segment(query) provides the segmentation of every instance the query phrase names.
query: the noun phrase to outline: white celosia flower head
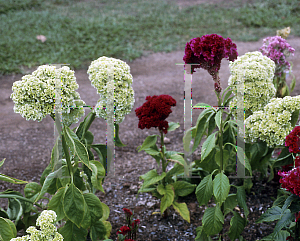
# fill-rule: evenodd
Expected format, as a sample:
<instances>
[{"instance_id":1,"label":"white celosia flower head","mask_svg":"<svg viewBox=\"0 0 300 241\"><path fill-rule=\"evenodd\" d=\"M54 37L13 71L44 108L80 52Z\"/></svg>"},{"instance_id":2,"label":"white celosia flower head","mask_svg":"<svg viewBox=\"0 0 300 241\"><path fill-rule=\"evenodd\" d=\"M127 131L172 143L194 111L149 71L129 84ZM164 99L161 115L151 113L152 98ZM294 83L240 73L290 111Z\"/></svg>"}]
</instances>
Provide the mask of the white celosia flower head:
<instances>
[{"instance_id":1,"label":"white celosia flower head","mask_svg":"<svg viewBox=\"0 0 300 241\"><path fill-rule=\"evenodd\" d=\"M254 52L249 52L244 55L236 57L238 58L229 64L231 75L228 81L228 85L231 85L233 90L236 90L236 85L240 84L243 77L244 81L244 102L245 112L246 118L252 114L255 111L263 110L263 107L275 96L276 90L273 84L273 80L275 68L275 64L272 60L267 57L262 55L262 53L256 51ZM231 101L230 106L236 106L238 100L236 97Z\"/></svg>"},{"instance_id":2,"label":"white celosia flower head","mask_svg":"<svg viewBox=\"0 0 300 241\"><path fill-rule=\"evenodd\" d=\"M21 81L17 81L13 83L11 97L15 104L14 107L14 112L19 113L27 120L36 120L40 121L49 114L53 118L55 118L55 84L57 78L61 80L61 100L63 108L62 109L62 117L63 121L66 125L70 125L74 122L78 122L80 118L84 115L84 109L76 108L71 109L70 107L81 106L85 104L80 98L79 92L74 91L79 88L74 74L75 73L66 66L56 70L55 66L42 65L30 75L23 76Z\"/></svg>"},{"instance_id":3,"label":"white celosia flower head","mask_svg":"<svg viewBox=\"0 0 300 241\"><path fill-rule=\"evenodd\" d=\"M291 125L291 121L292 113L300 109L300 96L293 97L287 96L283 98L274 98L270 100L270 103L265 106L263 111L256 111L245 120L245 138L246 142L255 142L259 139L266 142L269 147L273 148L278 145L284 145L286 136L291 132L294 127Z\"/></svg>"},{"instance_id":4,"label":"white celosia flower head","mask_svg":"<svg viewBox=\"0 0 300 241\"><path fill-rule=\"evenodd\" d=\"M28 235L21 237L11 239L11 241L63 241L63 236L57 232L57 228L52 224L55 222L57 216L55 212L51 210L44 210L37 219L36 221L36 225L39 226L41 230L37 230L35 227L31 226L25 231L30 234L30 236Z\"/></svg>"},{"instance_id":5,"label":"white celosia flower head","mask_svg":"<svg viewBox=\"0 0 300 241\"><path fill-rule=\"evenodd\" d=\"M101 96L100 97L94 110L97 116L103 118L107 121L107 116L106 109L102 109L106 106L108 99L108 90L110 85L114 84L114 93L115 123L120 124L124 119L126 114L130 113L133 107L135 101L134 98L134 91L132 87L132 83L133 81L132 76L130 73L130 66L123 61L114 58L110 58L103 56L92 62L87 72L92 85L97 89L97 93ZM109 80L109 68L113 68L114 77L113 78L113 82L109 83L108 78Z\"/></svg>"}]
</instances>

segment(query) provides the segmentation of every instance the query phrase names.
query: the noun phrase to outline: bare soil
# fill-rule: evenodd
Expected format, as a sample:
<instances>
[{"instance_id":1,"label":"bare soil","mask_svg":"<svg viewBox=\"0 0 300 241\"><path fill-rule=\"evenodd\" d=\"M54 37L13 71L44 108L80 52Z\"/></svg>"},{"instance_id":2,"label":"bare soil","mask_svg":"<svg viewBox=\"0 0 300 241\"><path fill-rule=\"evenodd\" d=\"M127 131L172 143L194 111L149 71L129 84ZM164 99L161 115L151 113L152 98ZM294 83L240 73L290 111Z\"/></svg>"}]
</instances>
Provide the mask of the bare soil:
<instances>
[{"instance_id":1,"label":"bare soil","mask_svg":"<svg viewBox=\"0 0 300 241\"><path fill-rule=\"evenodd\" d=\"M156 167L161 172L154 159L143 151L138 153L136 149L149 134L159 134L156 129L146 129L142 130L138 128L138 119L133 111L144 103L146 96L166 94L171 96L178 102L167 120L171 122L180 122L180 128L166 135L171 140L166 149L183 152L182 140L184 132L184 74L183 67L175 64L183 62L184 46L181 51L166 53L154 53L129 63L133 77L133 88L135 92L135 102L133 110L120 125L120 139L128 146L115 148L115 177L107 178L104 183L105 194L98 193L100 200L109 206L110 210L109 220L112 225L111 239L115 240L118 229L126 223L122 209L124 207L135 210L135 217L141 219L141 225L138 231L138 240L148 241L177 240L194 240L196 233L195 228L200 226L205 207L200 207L194 194L181 198L178 202L186 202L190 211L191 220L190 224L185 221L173 210L171 215L166 219L162 219L160 215L152 212L159 212L159 200L149 194L141 194L136 199L136 194L140 183L139 176ZM41 122L27 121L13 111L14 104L10 97L13 82L21 79L22 74L0 76L0 104L1 108L0 117L0 160L6 157L6 161L0 173L31 182L38 182L44 169L48 165L52 148L54 144L54 122L49 116ZM267 184L266 180L258 181L255 173L254 180L254 185L250 194L247 194L247 203L250 213L248 218L249 222L242 234L245 239L250 241L259 239L273 232L274 224L255 224L255 220L273 204L271 197L275 197L280 184L274 180ZM216 97L213 88L213 82L207 71L198 69L193 76L193 104L202 102L212 105L217 105ZM81 97L89 106L94 106L99 97L96 91L90 84L86 69L75 71ZM106 140L106 122L102 119L96 119L90 129L95 134L95 142L104 144ZM296 77L300 75L300 59L298 53L300 49L300 38L289 36L288 41L296 51L295 56L288 59L294 63L293 72ZM256 42L241 42L233 41L237 44L239 56L251 51L257 51L262 44L262 39ZM227 60L223 60L220 71L221 83L223 90L227 87L230 73ZM10 188L21 191L25 185L16 185L0 182L0 192ZM300 95L300 84L296 83L292 96ZM201 110L194 110L193 115L193 127ZM199 158L200 146L193 155L193 160ZM1 208L7 208L6 200L0 200ZM228 231L230 216L225 221L225 231Z\"/></svg>"}]
</instances>

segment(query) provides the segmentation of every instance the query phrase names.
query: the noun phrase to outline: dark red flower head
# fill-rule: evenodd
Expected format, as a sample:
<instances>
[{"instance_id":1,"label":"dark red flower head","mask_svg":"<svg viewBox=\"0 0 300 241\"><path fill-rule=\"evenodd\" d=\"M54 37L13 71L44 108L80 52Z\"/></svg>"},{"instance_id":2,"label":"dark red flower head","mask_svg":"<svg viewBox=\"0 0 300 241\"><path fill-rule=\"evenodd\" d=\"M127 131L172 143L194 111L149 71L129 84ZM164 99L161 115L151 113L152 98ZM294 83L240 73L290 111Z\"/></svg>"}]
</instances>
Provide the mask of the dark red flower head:
<instances>
[{"instance_id":1,"label":"dark red flower head","mask_svg":"<svg viewBox=\"0 0 300 241\"><path fill-rule=\"evenodd\" d=\"M296 126L291 132L290 134L286 136L285 145L289 147L289 152L294 153L299 153L300 151L300 126Z\"/></svg>"},{"instance_id":2,"label":"dark red flower head","mask_svg":"<svg viewBox=\"0 0 300 241\"><path fill-rule=\"evenodd\" d=\"M135 228L140 224L140 220L138 219L135 219L132 223L131 225L133 230Z\"/></svg>"},{"instance_id":3,"label":"dark red flower head","mask_svg":"<svg viewBox=\"0 0 300 241\"><path fill-rule=\"evenodd\" d=\"M123 241L134 241L136 240L130 239L126 239Z\"/></svg>"},{"instance_id":4,"label":"dark red flower head","mask_svg":"<svg viewBox=\"0 0 300 241\"><path fill-rule=\"evenodd\" d=\"M279 170L278 175L282 177L283 178L278 181L283 185L280 186L293 194L294 194L300 197L300 167L297 167L287 172L281 172L281 170Z\"/></svg>"},{"instance_id":5,"label":"dark red flower head","mask_svg":"<svg viewBox=\"0 0 300 241\"><path fill-rule=\"evenodd\" d=\"M131 229L127 226L122 226L118 232L117 230L117 236L119 234L126 235L130 230Z\"/></svg>"},{"instance_id":6,"label":"dark red flower head","mask_svg":"<svg viewBox=\"0 0 300 241\"><path fill-rule=\"evenodd\" d=\"M124 213L126 214L126 218L129 218L133 215L131 211L129 210L131 209L123 208Z\"/></svg>"},{"instance_id":7,"label":"dark red flower head","mask_svg":"<svg viewBox=\"0 0 300 241\"><path fill-rule=\"evenodd\" d=\"M149 129L152 127L158 127L160 131L162 131L166 134L167 134L167 130L169 126L167 121L165 119L170 115L168 114L172 113L171 108L172 106L176 106L176 100L171 97L172 96L166 95L161 95L159 96L156 95L152 96L147 96L146 98L147 102L146 102L140 107L135 110L136 114L136 115L139 119L139 123L138 126L141 130L145 128Z\"/></svg>"},{"instance_id":8,"label":"dark red flower head","mask_svg":"<svg viewBox=\"0 0 300 241\"><path fill-rule=\"evenodd\" d=\"M185 50L185 54L182 60L186 63L193 63L198 65L192 65L192 73L195 72L194 68L202 68L208 70L209 74L215 73L219 71L222 59L225 58L229 59L230 61L234 61L238 56L236 43L235 45L230 38L225 39L221 36L216 34L209 35L204 35L204 36L191 39L186 45Z\"/></svg>"}]
</instances>

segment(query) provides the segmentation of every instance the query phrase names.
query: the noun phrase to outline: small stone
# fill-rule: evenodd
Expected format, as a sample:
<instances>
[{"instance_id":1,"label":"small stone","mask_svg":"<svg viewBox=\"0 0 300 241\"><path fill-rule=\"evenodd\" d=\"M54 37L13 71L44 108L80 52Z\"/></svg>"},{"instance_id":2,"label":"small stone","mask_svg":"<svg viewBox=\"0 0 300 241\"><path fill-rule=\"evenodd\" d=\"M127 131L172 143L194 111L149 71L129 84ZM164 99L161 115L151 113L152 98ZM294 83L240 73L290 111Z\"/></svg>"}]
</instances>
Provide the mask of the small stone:
<instances>
[{"instance_id":1,"label":"small stone","mask_svg":"<svg viewBox=\"0 0 300 241\"><path fill-rule=\"evenodd\" d=\"M164 144L170 144L171 143L169 138L165 137L164 138Z\"/></svg>"},{"instance_id":2,"label":"small stone","mask_svg":"<svg viewBox=\"0 0 300 241\"><path fill-rule=\"evenodd\" d=\"M148 202L147 205L150 209L151 208L154 206L155 206L156 203L152 202Z\"/></svg>"},{"instance_id":3,"label":"small stone","mask_svg":"<svg viewBox=\"0 0 300 241\"><path fill-rule=\"evenodd\" d=\"M123 187L128 188L132 185L129 183L125 183L124 182Z\"/></svg>"}]
</instances>

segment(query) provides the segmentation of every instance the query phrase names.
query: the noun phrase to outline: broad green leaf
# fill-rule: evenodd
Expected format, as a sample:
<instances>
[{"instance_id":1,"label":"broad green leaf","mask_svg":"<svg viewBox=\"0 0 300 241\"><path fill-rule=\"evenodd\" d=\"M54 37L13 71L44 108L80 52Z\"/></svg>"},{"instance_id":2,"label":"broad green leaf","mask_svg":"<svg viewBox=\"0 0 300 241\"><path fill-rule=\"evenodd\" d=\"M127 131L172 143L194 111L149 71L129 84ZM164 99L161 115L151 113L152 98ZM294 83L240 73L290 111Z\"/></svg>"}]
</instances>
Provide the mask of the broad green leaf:
<instances>
[{"instance_id":1,"label":"broad green leaf","mask_svg":"<svg viewBox=\"0 0 300 241\"><path fill-rule=\"evenodd\" d=\"M234 216L231 218L230 223L230 227L228 235L229 236L231 240L235 240L239 238L240 235L243 231L246 225L246 220L240 216L240 214L234 211L233 212Z\"/></svg>"},{"instance_id":2,"label":"broad green leaf","mask_svg":"<svg viewBox=\"0 0 300 241\"><path fill-rule=\"evenodd\" d=\"M56 220L58 221L62 220L65 216L65 214L63 208L63 196L65 192L65 187L61 187L51 199L49 203L48 204L48 209L51 210L55 211L57 216Z\"/></svg>"},{"instance_id":3,"label":"broad green leaf","mask_svg":"<svg viewBox=\"0 0 300 241\"><path fill-rule=\"evenodd\" d=\"M107 156L106 152L107 154L106 149L106 145L98 144L101 146L103 146L103 148L100 148L104 151L103 152L105 151L105 153L103 154L105 154L104 156L98 146L94 145L91 145L91 149L92 147L96 152L99 158L99 160L103 165L104 161L104 157L106 162L106 154ZM105 148L105 150L104 150L104 146Z\"/></svg>"},{"instance_id":4,"label":"broad green leaf","mask_svg":"<svg viewBox=\"0 0 300 241\"><path fill-rule=\"evenodd\" d=\"M291 126L294 128L299 118L299 109L297 109L292 113L291 120Z\"/></svg>"},{"instance_id":5,"label":"broad green leaf","mask_svg":"<svg viewBox=\"0 0 300 241\"><path fill-rule=\"evenodd\" d=\"M212 133L212 134L208 136L208 137L203 144L201 151L201 161L205 159L208 156L215 146L215 134L217 133Z\"/></svg>"},{"instance_id":6,"label":"broad green leaf","mask_svg":"<svg viewBox=\"0 0 300 241\"><path fill-rule=\"evenodd\" d=\"M145 174L141 176L140 175L140 180L143 179L144 181L144 182L142 187L144 188L158 182L159 181L163 179L166 175L165 171L164 173L163 171L162 175L158 175L156 169L154 169Z\"/></svg>"},{"instance_id":7,"label":"broad green leaf","mask_svg":"<svg viewBox=\"0 0 300 241\"><path fill-rule=\"evenodd\" d=\"M168 132L176 130L179 126L180 128L180 124L179 123L169 122L168 124L169 126L167 130Z\"/></svg>"},{"instance_id":8,"label":"broad green leaf","mask_svg":"<svg viewBox=\"0 0 300 241\"><path fill-rule=\"evenodd\" d=\"M84 135L85 140L86 138L87 144L91 145L92 144L94 139L94 135L91 133L93 132L87 131Z\"/></svg>"},{"instance_id":9,"label":"broad green leaf","mask_svg":"<svg viewBox=\"0 0 300 241\"><path fill-rule=\"evenodd\" d=\"M157 140L157 135L151 135L147 137L138 151L139 152L143 150L147 149L156 144Z\"/></svg>"},{"instance_id":10,"label":"broad green leaf","mask_svg":"<svg viewBox=\"0 0 300 241\"><path fill-rule=\"evenodd\" d=\"M40 181L41 186L43 186L45 180L48 175L52 172L52 169L51 162L44 170L41 176Z\"/></svg>"},{"instance_id":11,"label":"broad green leaf","mask_svg":"<svg viewBox=\"0 0 300 241\"><path fill-rule=\"evenodd\" d=\"M15 184L23 184L28 183L27 181L23 181L12 177L7 176L3 174L0 174L0 181L3 181Z\"/></svg>"},{"instance_id":12,"label":"broad green leaf","mask_svg":"<svg viewBox=\"0 0 300 241\"><path fill-rule=\"evenodd\" d=\"M74 223L72 223L69 219L64 226L59 230L59 233L63 236L64 240L65 241L81 241L86 240L86 237L88 233L87 229L82 228L78 228Z\"/></svg>"},{"instance_id":13,"label":"broad green leaf","mask_svg":"<svg viewBox=\"0 0 300 241\"><path fill-rule=\"evenodd\" d=\"M179 164L180 165L184 166L186 162L185 161L183 157L181 155L177 154L172 154L174 155L171 155L169 159L166 160L171 161Z\"/></svg>"},{"instance_id":14,"label":"broad green leaf","mask_svg":"<svg viewBox=\"0 0 300 241\"><path fill-rule=\"evenodd\" d=\"M160 209L161 213L162 215L164 211L170 206L171 206L174 200L174 195L175 197L173 186L171 184L167 184L169 185L166 185L165 189L165 193L161 201Z\"/></svg>"},{"instance_id":15,"label":"broad green leaf","mask_svg":"<svg viewBox=\"0 0 300 241\"><path fill-rule=\"evenodd\" d=\"M199 121L199 119L198 117L199 123L197 120L196 129L194 144L192 149L192 153L194 152L199 145L204 134L206 129L207 129L208 124L207 119L211 112L210 110L205 110L200 114L199 118L203 112L207 112L206 113ZM190 146L189 145L188 140L186 145Z\"/></svg>"},{"instance_id":16,"label":"broad green leaf","mask_svg":"<svg viewBox=\"0 0 300 241\"><path fill-rule=\"evenodd\" d=\"M190 214L187 206L186 203L179 203L174 201L172 204L173 208L178 212L181 217L189 223L190 223Z\"/></svg>"},{"instance_id":17,"label":"broad green leaf","mask_svg":"<svg viewBox=\"0 0 300 241\"><path fill-rule=\"evenodd\" d=\"M60 179L60 183L63 185L61 186L66 186L67 184L71 182L70 174L67 166L63 166L62 169L62 177Z\"/></svg>"},{"instance_id":18,"label":"broad green leaf","mask_svg":"<svg viewBox=\"0 0 300 241\"><path fill-rule=\"evenodd\" d=\"M157 187L157 190L160 195L164 195L166 192L165 188L163 184L159 184Z\"/></svg>"},{"instance_id":19,"label":"broad green leaf","mask_svg":"<svg viewBox=\"0 0 300 241\"><path fill-rule=\"evenodd\" d=\"M230 185L228 177L223 173L220 173L216 175L213 181L213 193L218 203L219 201L221 205L224 201L225 201L229 193L230 189Z\"/></svg>"},{"instance_id":20,"label":"broad green leaf","mask_svg":"<svg viewBox=\"0 0 300 241\"><path fill-rule=\"evenodd\" d=\"M15 220L16 225L17 223L21 218L23 214L23 208L21 203L17 198L11 199L12 198L8 199L8 206L7 213L8 215L10 220Z\"/></svg>"},{"instance_id":21,"label":"broad green leaf","mask_svg":"<svg viewBox=\"0 0 300 241\"><path fill-rule=\"evenodd\" d=\"M195 189L196 185L185 181L178 181L172 184L174 189L175 194L178 196L186 196L192 193Z\"/></svg>"},{"instance_id":22,"label":"broad green leaf","mask_svg":"<svg viewBox=\"0 0 300 241\"><path fill-rule=\"evenodd\" d=\"M285 203L286 197L287 196L281 196L279 197L274 201L273 206L277 206L281 208L282 208L283 204Z\"/></svg>"},{"instance_id":23,"label":"broad green leaf","mask_svg":"<svg viewBox=\"0 0 300 241\"><path fill-rule=\"evenodd\" d=\"M288 209L286 209L282 214L280 219L277 223L274 229L273 233L274 235L278 235L282 228L288 228L292 221L293 222L295 219L295 215Z\"/></svg>"},{"instance_id":24,"label":"broad green leaf","mask_svg":"<svg viewBox=\"0 0 300 241\"><path fill-rule=\"evenodd\" d=\"M228 150L224 149L223 152L223 170L225 170L228 164L229 157L229 153ZM221 160L220 150L216 150L215 157L215 161L218 166L220 166L220 158Z\"/></svg>"},{"instance_id":25,"label":"broad green leaf","mask_svg":"<svg viewBox=\"0 0 300 241\"><path fill-rule=\"evenodd\" d=\"M171 170L167 172L166 177L167 180L173 176L178 175L184 172L184 168L183 166L176 163L175 164Z\"/></svg>"},{"instance_id":26,"label":"broad green leaf","mask_svg":"<svg viewBox=\"0 0 300 241\"><path fill-rule=\"evenodd\" d=\"M115 145L118 147L122 147L126 146L125 143L124 145L120 139L119 134L119 126L118 124L114 124L115 126Z\"/></svg>"},{"instance_id":27,"label":"broad green leaf","mask_svg":"<svg viewBox=\"0 0 300 241\"><path fill-rule=\"evenodd\" d=\"M208 117L207 121L209 122L208 125L207 132L207 136L209 136L214 131L216 127L216 123L215 118L216 114L214 113L213 113Z\"/></svg>"},{"instance_id":28,"label":"broad green leaf","mask_svg":"<svg viewBox=\"0 0 300 241\"><path fill-rule=\"evenodd\" d=\"M235 186L237 189L237 200L240 207L243 208L245 215L246 219L247 217L249 213L249 212L246 202L246 195L245 190L243 186Z\"/></svg>"},{"instance_id":29,"label":"broad green leaf","mask_svg":"<svg viewBox=\"0 0 300 241\"><path fill-rule=\"evenodd\" d=\"M152 148L146 148L148 149L143 150L150 155L160 155L160 151L158 151Z\"/></svg>"},{"instance_id":30,"label":"broad green leaf","mask_svg":"<svg viewBox=\"0 0 300 241\"><path fill-rule=\"evenodd\" d=\"M246 189L249 194L253 185L253 183L251 179L252 178L245 178L243 181L243 185L245 189L245 191Z\"/></svg>"},{"instance_id":31,"label":"broad green leaf","mask_svg":"<svg viewBox=\"0 0 300 241\"><path fill-rule=\"evenodd\" d=\"M11 239L16 237L17 233L17 232L16 228L14 224L11 220L0 217L0 240L6 241L10 241Z\"/></svg>"},{"instance_id":32,"label":"broad green leaf","mask_svg":"<svg viewBox=\"0 0 300 241\"><path fill-rule=\"evenodd\" d=\"M256 221L256 223L268 222L272 222L276 220L280 219L281 213L282 213L282 209L281 208L277 206L273 206L273 207L267 209L267 211L260 216Z\"/></svg>"},{"instance_id":33,"label":"broad green leaf","mask_svg":"<svg viewBox=\"0 0 300 241\"><path fill-rule=\"evenodd\" d=\"M26 198L30 198L37 194L37 193L41 191L41 187L38 183L34 182L31 182L27 184L24 189L24 193Z\"/></svg>"},{"instance_id":34,"label":"broad green leaf","mask_svg":"<svg viewBox=\"0 0 300 241\"><path fill-rule=\"evenodd\" d=\"M83 194L83 196L87 205L88 206L91 217L91 221L92 225L102 217L103 213L102 204L101 202L97 196L91 193L85 193L87 194Z\"/></svg>"},{"instance_id":35,"label":"broad green leaf","mask_svg":"<svg viewBox=\"0 0 300 241\"><path fill-rule=\"evenodd\" d=\"M234 90L229 90L226 94L222 102L223 106L226 106L225 103L228 102L228 98L229 98L233 91ZM223 96L225 92L224 90L222 97L223 97Z\"/></svg>"},{"instance_id":36,"label":"broad green leaf","mask_svg":"<svg viewBox=\"0 0 300 241\"><path fill-rule=\"evenodd\" d=\"M104 194L104 190L102 186L102 180L105 176L105 170L101 163L97 161L93 160L89 162L93 171L92 172L91 181L94 187L103 192Z\"/></svg>"},{"instance_id":37,"label":"broad green leaf","mask_svg":"<svg viewBox=\"0 0 300 241\"><path fill-rule=\"evenodd\" d=\"M203 231L207 234L211 236L211 235L215 235L219 233L222 230L224 222L224 218L221 210L220 209L220 208L218 203L215 207L207 208L204 213L202 221L203 225Z\"/></svg>"},{"instance_id":38,"label":"broad green leaf","mask_svg":"<svg viewBox=\"0 0 300 241\"><path fill-rule=\"evenodd\" d=\"M222 118L222 109L220 109L215 116L215 121L219 129L220 129L221 122Z\"/></svg>"},{"instance_id":39,"label":"broad green leaf","mask_svg":"<svg viewBox=\"0 0 300 241\"><path fill-rule=\"evenodd\" d=\"M89 208L86 203L85 201L84 204L84 215L83 219L81 223L81 227L85 229L90 228L91 226L91 215L89 209Z\"/></svg>"},{"instance_id":40,"label":"broad green leaf","mask_svg":"<svg viewBox=\"0 0 300 241\"><path fill-rule=\"evenodd\" d=\"M108 219L110 212L109 208L105 203L101 202L103 213L103 214L100 220L104 222L104 221Z\"/></svg>"},{"instance_id":41,"label":"broad green leaf","mask_svg":"<svg viewBox=\"0 0 300 241\"><path fill-rule=\"evenodd\" d=\"M90 236L92 240L92 241L103 240L105 238L107 231L105 226L103 222L102 221L98 221L92 226L91 227L90 232Z\"/></svg>"},{"instance_id":42,"label":"broad green leaf","mask_svg":"<svg viewBox=\"0 0 300 241\"><path fill-rule=\"evenodd\" d=\"M79 140L77 136L69 127L65 127L64 132L64 134L66 141L72 152L72 153L76 154L83 163L89 168L90 168L89 161L88 153L86 148L85 147Z\"/></svg>"},{"instance_id":43,"label":"broad green leaf","mask_svg":"<svg viewBox=\"0 0 300 241\"><path fill-rule=\"evenodd\" d=\"M238 159L240 163L242 163L243 166L249 171L251 176L252 176L252 173L251 166L247 157L247 155L245 155L244 151L240 146L236 146L237 150Z\"/></svg>"},{"instance_id":44,"label":"broad green leaf","mask_svg":"<svg viewBox=\"0 0 300 241\"><path fill-rule=\"evenodd\" d=\"M68 219L75 223L78 228L80 228L81 222L83 221L84 213L84 204L85 202L82 194L78 188L72 183L71 183L69 187L66 188L63 198L63 208L64 212Z\"/></svg>"},{"instance_id":45,"label":"broad green leaf","mask_svg":"<svg viewBox=\"0 0 300 241\"><path fill-rule=\"evenodd\" d=\"M4 209L0 208L0 217L4 218L9 219L8 215L6 211Z\"/></svg>"},{"instance_id":46,"label":"broad green leaf","mask_svg":"<svg viewBox=\"0 0 300 241\"><path fill-rule=\"evenodd\" d=\"M112 227L111 223L109 221L105 221L99 220L102 221L106 229L106 238L108 238L109 237L111 233ZM110 241L114 241L112 240L107 240Z\"/></svg>"},{"instance_id":47,"label":"broad green leaf","mask_svg":"<svg viewBox=\"0 0 300 241\"><path fill-rule=\"evenodd\" d=\"M195 241L212 241L211 237L206 234L203 230L203 226L200 226L196 228L197 235L195 239Z\"/></svg>"},{"instance_id":48,"label":"broad green leaf","mask_svg":"<svg viewBox=\"0 0 300 241\"><path fill-rule=\"evenodd\" d=\"M260 240L265 241L282 241L287 239L287 237L291 235L288 231L282 230L278 232L277 235L275 235L273 236L274 233L271 234L267 236Z\"/></svg>"},{"instance_id":49,"label":"broad green leaf","mask_svg":"<svg viewBox=\"0 0 300 241\"><path fill-rule=\"evenodd\" d=\"M206 205L211 198L213 194L213 187L212 174L209 175L205 177L204 178L197 187L196 190L196 195L199 205L199 206Z\"/></svg>"},{"instance_id":50,"label":"broad green leaf","mask_svg":"<svg viewBox=\"0 0 300 241\"><path fill-rule=\"evenodd\" d=\"M224 216L226 216L229 212L233 211L233 210L238 204L237 199L237 195L235 194L229 194L224 203Z\"/></svg>"}]
</instances>

